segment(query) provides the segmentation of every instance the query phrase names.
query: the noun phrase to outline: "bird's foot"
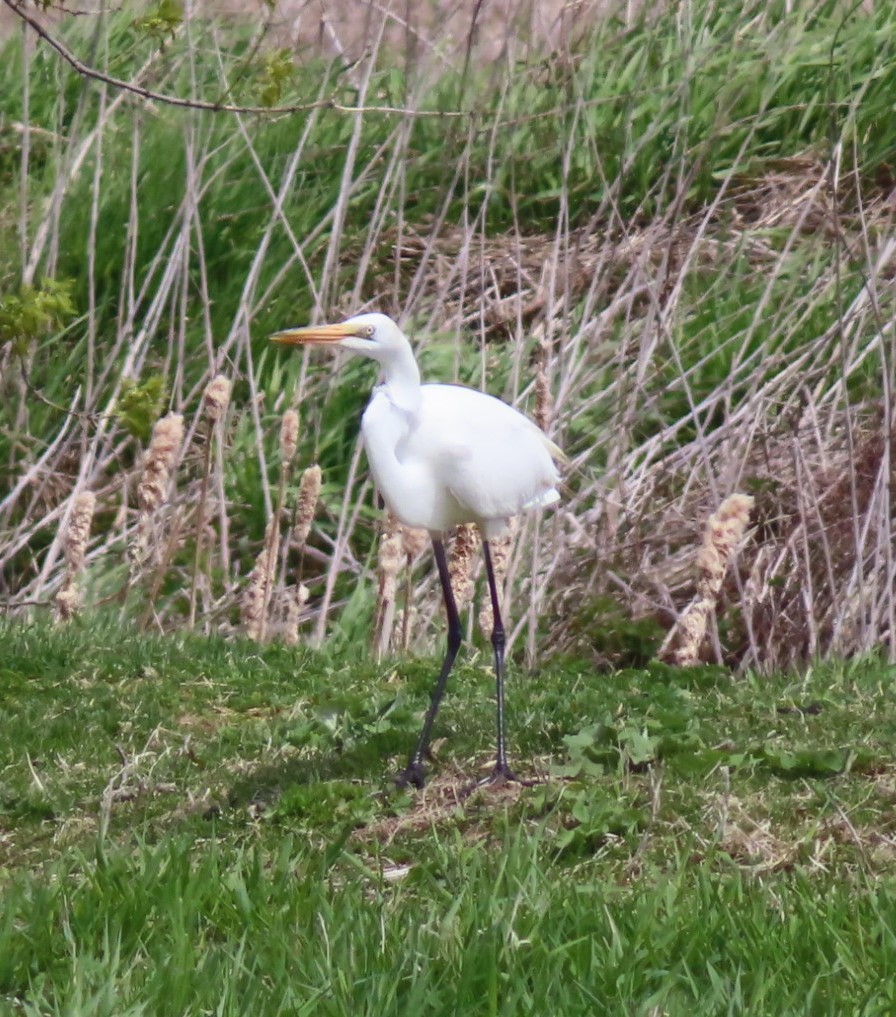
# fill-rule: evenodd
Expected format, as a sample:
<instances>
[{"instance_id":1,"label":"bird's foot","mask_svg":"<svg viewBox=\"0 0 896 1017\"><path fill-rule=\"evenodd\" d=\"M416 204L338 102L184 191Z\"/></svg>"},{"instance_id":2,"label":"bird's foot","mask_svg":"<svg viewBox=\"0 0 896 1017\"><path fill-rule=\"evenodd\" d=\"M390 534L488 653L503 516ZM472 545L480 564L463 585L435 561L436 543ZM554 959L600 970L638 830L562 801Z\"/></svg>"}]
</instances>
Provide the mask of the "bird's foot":
<instances>
[{"instance_id":1,"label":"bird's foot","mask_svg":"<svg viewBox=\"0 0 896 1017\"><path fill-rule=\"evenodd\" d=\"M516 783L523 787L535 786L537 781L520 778L512 771L505 761L504 763L497 763L492 771L488 776L469 785L463 790L461 797L465 798L478 790L486 788L500 788L510 783Z\"/></svg>"},{"instance_id":2,"label":"bird's foot","mask_svg":"<svg viewBox=\"0 0 896 1017\"><path fill-rule=\"evenodd\" d=\"M425 782L425 773L422 764L418 761L412 760L405 769L396 774L393 778L394 783L398 789L406 789L409 785L419 789L423 789Z\"/></svg>"},{"instance_id":3,"label":"bird's foot","mask_svg":"<svg viewBox=\"0 0 896 1017\"><path fill-rule=\"evenodd\" d=\"M479 782L479 786L491 786L500 787L508 783L516 783L522 786L531 786L536 782L529 780L523 779L519 777L513 772L505 761L496 763L495 767L490 775Z\"/></svg>"}]
</instances>

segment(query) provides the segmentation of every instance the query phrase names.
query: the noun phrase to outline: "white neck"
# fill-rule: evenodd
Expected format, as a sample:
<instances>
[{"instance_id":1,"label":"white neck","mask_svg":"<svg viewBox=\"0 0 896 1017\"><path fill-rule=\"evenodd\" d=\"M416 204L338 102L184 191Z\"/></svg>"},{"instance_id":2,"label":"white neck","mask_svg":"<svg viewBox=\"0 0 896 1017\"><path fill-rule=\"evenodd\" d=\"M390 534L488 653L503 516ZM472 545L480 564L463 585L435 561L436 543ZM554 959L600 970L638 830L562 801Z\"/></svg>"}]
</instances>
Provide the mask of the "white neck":
<instances>
[{"instance_id":1,"label":"white neck","mask_svg":"<svg viewBox=\"0 0 896 1017\"><path fill-rule=\"evenodd\" d=\"M412 414L416 413L419 409L421 397L421 381L419 369L409 344L397 349L390 350L388 358L383 358L381 362L384 380L384 387L392 403L400 409Z\"/></svg>"}]
</instances>

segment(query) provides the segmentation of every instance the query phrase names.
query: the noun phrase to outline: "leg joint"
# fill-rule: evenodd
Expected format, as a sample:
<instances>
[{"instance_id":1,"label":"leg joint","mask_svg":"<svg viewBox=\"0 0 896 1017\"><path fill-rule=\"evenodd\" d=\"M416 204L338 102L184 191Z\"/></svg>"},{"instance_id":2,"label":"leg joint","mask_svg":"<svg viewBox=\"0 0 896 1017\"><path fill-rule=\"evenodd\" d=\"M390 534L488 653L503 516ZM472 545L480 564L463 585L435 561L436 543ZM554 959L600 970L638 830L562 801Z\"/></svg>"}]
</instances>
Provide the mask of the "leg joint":
<instances>
[{"instance_id":1,"label":"leg joint","mask_svg":"<svg viewBox=\"0 0 896 1017\"><path fill-rule=\"evenodd\" d=\"M495 650L503 650L505 646L505 632L503 626L499 624L496 624L493 629L491 639L492 644Z\"/></svg>"}]
</instances>

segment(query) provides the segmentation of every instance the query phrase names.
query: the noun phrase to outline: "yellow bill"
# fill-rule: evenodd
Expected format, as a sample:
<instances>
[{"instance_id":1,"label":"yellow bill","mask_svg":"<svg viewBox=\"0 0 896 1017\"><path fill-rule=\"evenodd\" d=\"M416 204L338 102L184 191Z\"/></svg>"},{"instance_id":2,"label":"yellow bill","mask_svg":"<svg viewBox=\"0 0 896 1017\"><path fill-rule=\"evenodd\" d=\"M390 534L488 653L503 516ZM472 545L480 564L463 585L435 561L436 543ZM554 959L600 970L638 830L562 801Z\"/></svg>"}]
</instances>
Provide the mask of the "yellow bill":
<instances>
[{"instance_id":1,"label":"yellow bill","mask_svg":"<svg viewBox=\"0 0 896 1017\"><path fill-rule=\"evenodd\" d=\"M358 323L344 322L335 324L328 324L282 330L275 333L270 337L272 341L286 345L321 344L330 344L358 334Z\"/></svg>"}]
</instances>

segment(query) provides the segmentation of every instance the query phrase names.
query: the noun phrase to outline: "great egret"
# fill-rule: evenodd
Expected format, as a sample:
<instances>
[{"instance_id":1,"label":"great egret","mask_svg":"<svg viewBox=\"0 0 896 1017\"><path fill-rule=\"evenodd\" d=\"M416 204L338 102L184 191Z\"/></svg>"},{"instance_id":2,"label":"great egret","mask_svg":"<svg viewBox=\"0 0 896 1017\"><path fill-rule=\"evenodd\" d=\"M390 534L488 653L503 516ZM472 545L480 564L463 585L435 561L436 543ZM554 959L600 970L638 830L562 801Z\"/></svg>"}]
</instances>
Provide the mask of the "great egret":
<instances>
[{"instance_id":1,"label":"great egret","mask_svg":"<svg viewBox=\"0 0 896 1017\"><path fill-rule=\"evenodd\" d=\"M494 621L491 639L494 648L497 704L497 749L491 782L515 779L507 761L504 714L504 634L489 543L507 527L510 518L522 511L550 505L560 499L556 486L560 477L554 460L562 457L561 451L532 421L502 401L479 391L452 384L423 384L408 338L387 315L367 312L338 323L279 331L271 339L286 345L319 344L345 349L378 361L384 380L375 390L362 418L361 430L374 482L388 508L403 523L430 533L448 621L447 650L417 744L405 769L395 778L400 785L424 786L423 759L448 676L462 640L462 628L450 582L443 540L445 532L462 523L475 523L480 530Z\"/></svg>"}]
</instances>

